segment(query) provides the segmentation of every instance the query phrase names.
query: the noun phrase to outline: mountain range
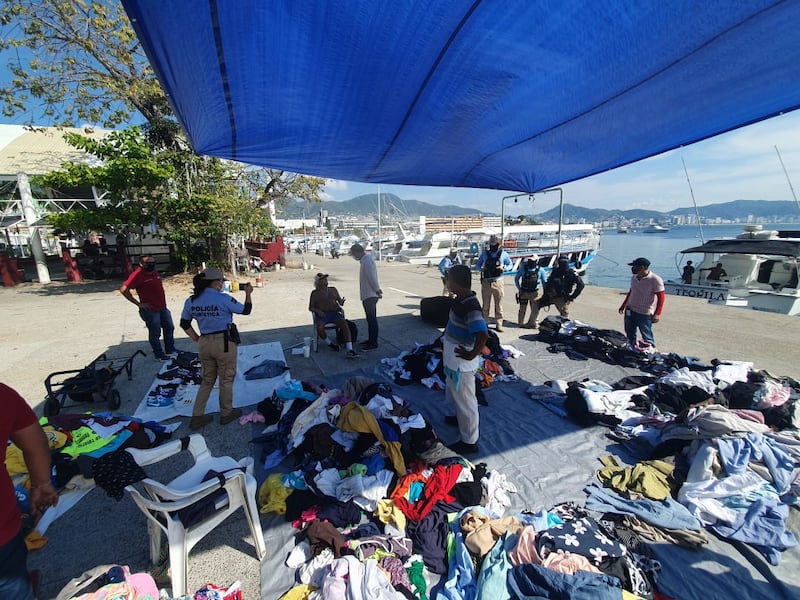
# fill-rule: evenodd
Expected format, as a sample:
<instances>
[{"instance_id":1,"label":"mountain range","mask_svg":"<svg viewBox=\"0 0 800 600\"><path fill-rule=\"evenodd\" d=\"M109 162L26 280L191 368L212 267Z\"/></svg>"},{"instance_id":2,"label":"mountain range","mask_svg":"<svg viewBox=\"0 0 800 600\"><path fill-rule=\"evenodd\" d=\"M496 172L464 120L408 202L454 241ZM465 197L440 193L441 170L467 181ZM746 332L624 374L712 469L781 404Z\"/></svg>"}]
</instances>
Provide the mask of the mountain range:
<instances>
[{"instance_id":1,"label":"mountain range","mask_svg":"<svg viewBox=\"0 0 800 600\"><path fill-rule=\"evenodd\" d=\"M745 219L749 217L769 219L796 218L800 215L797 204L793 201L736 200L728 202L701 206L696 210L702 217L710 219L719 218L726 220ZM387 220L411 220L423 215L430 217L440 217L481 214L492 216L498 213L450 205L436 205L412 199L402 199L394 194L381 194L381 216ZM323 211L328 211L328 217L375 217L378 211L377 194L366 194L344 201L327 201L316 204L296 203L286 205L279 215L284 218L298 218L303 216L312 217ZM628 220L632 221L665 220L677 216L695 216L694 207L677 208L668 212L640 209L623 210L615 209L587 208L570 204L563 204L564 220L568 222L584 221L594 223L611 220ZM547 211L533 215L537 221L558 221L559 208L555 207ZM510 210L508 215L519 216Z\"/></svg>"}]
</instances>

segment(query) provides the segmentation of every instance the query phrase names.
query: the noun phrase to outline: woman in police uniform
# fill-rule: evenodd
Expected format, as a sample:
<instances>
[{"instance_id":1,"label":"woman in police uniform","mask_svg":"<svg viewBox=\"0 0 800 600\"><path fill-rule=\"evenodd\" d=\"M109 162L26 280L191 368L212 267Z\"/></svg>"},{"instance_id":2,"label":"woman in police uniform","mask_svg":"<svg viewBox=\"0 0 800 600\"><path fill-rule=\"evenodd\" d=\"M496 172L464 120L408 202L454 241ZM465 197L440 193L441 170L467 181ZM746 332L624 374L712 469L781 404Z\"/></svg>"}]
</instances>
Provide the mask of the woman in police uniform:
<instances>
[{"instance_id":1,"label":"woman in police uniform","mask_svg":"<svg viewBox=\"0 0 800 600\"><path fill-rule=\"evenodd\" d=\"M237 366L237 355L238 335L232 327L232 314L250 314L252 310L252 286L249 282L242 288L245 293L244 305L230 295L222 292L224 277L220 269L208 268L196 275L193 281L194 292L185 302L181 315L180 326L197 344L202 371L202 380L194 405L189 429L196 430L213 421L212 415L204 415L209 396L218 377L220 381L219 401L221 413L220 424L225 425L241 416L241 409L233 409L233 387ZM197 322L199 334L192 325L192 320Z\"/></svg>"}]
</instances>

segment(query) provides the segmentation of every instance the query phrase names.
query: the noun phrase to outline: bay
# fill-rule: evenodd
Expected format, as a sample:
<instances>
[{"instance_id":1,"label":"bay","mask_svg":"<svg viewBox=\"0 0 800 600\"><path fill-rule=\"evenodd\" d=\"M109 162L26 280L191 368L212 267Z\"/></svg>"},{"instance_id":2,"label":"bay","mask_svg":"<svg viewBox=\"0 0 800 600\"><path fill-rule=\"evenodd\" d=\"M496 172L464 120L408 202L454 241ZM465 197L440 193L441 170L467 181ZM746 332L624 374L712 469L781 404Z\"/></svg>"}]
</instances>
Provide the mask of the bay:
<instances>
[{"instance_id":1,"label":"bay","mask_svg":"<svg viewBox=\"0 0 800 600\"><path fill-rule=\"evenodd\" d=\"M650 270L658 274L664 279L679 279L686 260L692 260L696 266L703 256L699 254L681 254L681 250L701 244L699 228L695 226L674 226L668 232L647 234L634 230L622 235L615 230L604 230L601 234L600 247L597 255L588 266L584 281L589 285L625 290L629 288L631 273L628 263L638 257L645 257L651 261ZM744 225L703 225L703 238L707 241L711 239L732 238L743 232ZM766 229L797 229L797 225L770 224L762 226Z\"/></svg>"}]
</instances>

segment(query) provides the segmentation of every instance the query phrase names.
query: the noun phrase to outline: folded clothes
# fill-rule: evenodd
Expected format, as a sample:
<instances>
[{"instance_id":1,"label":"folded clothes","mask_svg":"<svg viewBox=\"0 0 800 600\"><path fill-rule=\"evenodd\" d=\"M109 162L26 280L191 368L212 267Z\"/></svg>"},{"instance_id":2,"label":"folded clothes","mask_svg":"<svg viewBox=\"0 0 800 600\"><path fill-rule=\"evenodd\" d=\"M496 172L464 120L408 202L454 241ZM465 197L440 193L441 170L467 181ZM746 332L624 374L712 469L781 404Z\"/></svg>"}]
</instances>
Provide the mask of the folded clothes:
<instances>
[{"instance_id":1,"label":"folded clothes","mask_svg":"<svg viewBox=\"0 0 800 600\"><path fill-rule=\"evenodd\" d=\"M244 374L245 380L264 379L277 377L289 369L284 362L271 359L265 359L264 361L248 369Z\"/></svg>"}]
</instances>

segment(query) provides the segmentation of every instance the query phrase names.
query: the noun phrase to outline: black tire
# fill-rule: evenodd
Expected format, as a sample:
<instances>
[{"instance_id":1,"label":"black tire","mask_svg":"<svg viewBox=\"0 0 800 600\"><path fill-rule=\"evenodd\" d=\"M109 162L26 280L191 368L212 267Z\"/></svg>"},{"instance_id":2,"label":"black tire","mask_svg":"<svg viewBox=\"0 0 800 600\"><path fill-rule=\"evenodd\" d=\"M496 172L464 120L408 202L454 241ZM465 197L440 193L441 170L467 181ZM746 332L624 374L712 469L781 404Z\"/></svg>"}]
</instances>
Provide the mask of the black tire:
<instances>
[{"instance_id":1,"label":"black tire","mask_svg":"<svg viewBox=\"0 0 800 600\"><path fill-rule=\"evenodd\" d=\"M58 415L60 411L61 405L57 398L52 396L48 396L44 405L43 409L43 413L45 417L49 417Z\"/></svg>"},{"instance_id":2,"label":"black tire","mask_svg":"<svg viewBox=\"0 0 800 600\"><path fill-rule=\"evenodd\" d=\"M119 391L115 389L112 389L109 395L108 403L108 407L112 410L118 409L121 405L121 397Z\"/></svg>"}]
</instances>

